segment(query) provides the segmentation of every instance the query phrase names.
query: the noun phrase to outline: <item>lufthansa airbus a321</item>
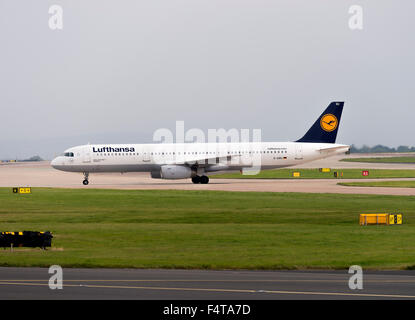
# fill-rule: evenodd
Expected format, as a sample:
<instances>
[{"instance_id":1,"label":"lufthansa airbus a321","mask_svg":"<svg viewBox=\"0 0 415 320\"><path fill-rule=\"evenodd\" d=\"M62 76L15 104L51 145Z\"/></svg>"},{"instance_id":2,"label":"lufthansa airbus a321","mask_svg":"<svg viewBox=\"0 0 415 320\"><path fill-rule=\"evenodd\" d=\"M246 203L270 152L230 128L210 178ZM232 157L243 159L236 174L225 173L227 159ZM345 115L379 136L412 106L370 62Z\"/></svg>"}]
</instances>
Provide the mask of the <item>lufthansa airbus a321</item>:
<instances>
[{"instance_id":1,"label":"lufthansa airbus a321","mask_svg":"<svg viewBox=\"0 0 415 320\"><path fill-rule=\"evenodd\" d=\"M209 180L208 175L216 172L241 170L258 169L258 170L288 167L324 158L349 151L350 146L335 143L343 108L344 102L332 102L302 138L294 142L263 142L219 143L127 144L91 144L73 147L68 149L61 155L52 160L51 164L53 168L64 171L73 172L81 172L84 176L83 184L88 186L90 173L101 172L149 172L152 178L171 179L191 179L193 183L207 184Z\"/></svg>"}]
</instances>

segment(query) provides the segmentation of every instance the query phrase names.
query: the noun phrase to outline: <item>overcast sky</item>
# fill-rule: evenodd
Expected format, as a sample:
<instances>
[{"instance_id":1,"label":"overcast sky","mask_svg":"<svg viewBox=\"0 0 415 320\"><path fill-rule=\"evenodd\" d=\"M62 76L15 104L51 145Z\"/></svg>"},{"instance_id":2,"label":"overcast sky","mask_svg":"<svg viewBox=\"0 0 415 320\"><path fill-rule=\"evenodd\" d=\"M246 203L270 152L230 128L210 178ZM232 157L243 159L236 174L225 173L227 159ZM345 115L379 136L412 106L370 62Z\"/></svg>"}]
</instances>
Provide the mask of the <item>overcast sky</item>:
<instances>
[{"instance_id":1,"label":"overcast sky","mask_svg":"<svg viewBox=\"0 0 415 320\"><path fill-rule=\"evenodd\" d=\"M184 121L185 129L233 128L261 129L263 141L292 141L301 137L331 101L346 101L336 142L359 145L384 144L390 146L407 145L414 146L415 84L414 1L374 0L355 1L335 0L272 1L254 0L169 0L133 1L73 0L62 1L0 0L0 159L38 155L49 159L71 146L88 143L152 143L153 132L160 128L175 128L176 121ZM349 29L349 7L359 4L363 10L363 30ZM54 4L63 8L63 30L52 30L49 26L49 9Z\"/></svg>"}]
</instances>

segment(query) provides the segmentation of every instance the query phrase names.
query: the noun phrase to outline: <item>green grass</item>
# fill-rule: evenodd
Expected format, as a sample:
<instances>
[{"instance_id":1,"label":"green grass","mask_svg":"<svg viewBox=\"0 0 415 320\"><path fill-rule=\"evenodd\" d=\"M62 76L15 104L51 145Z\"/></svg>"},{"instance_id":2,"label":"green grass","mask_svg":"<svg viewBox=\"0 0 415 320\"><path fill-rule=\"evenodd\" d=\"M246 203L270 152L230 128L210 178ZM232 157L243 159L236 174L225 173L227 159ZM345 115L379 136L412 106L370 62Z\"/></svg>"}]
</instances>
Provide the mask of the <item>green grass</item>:
<instances>
[{"instance_id":1,"label":"green grass","mask_svg":"<svg viewBox=\"0 0 415 320\"><path fill-rule=\"evenodd\" d=\"M415 197L395 196L287 193L232 192L210 191L58 189L34 188L32 194L25 195L13 194L11 188L0 188L0 231L50 231L54 234L52 250L43 251L39 249L18 248L13 251L0 249L0 266L48 266L56 264L66 267L122 267L147 268L269 269L346 268L355 263L365 268L380 269L412 268L415 264ZM359 213L391 212L403 212L404 222L403 226L358 226Z\"/></svg>"},{"instance_id":2,"label":"green grass","mask_svg":"<svg viewBox=\"0 0 415 320\"><path fill-rule=\"evenodd\" d=\"M371 187L390 187L411 188L415 188L415 181L378 181L376 182L357 182L343 183L339 183L339 185L350 186Z\"/></svg>"},{"instance_id":3,"label":"green grass","mask_svg":"<svg viewBox=\"0 0 415 320\"><path fill-rule=\"evenodd\" d=\"M334 176L334 172L338 172L338 176L340 179L342 171L343 173L342 178L352 179L385 178L415 178L415 170L380 169L333 169L329 172L319 172L319 169L275 169L271 170L262 170L258 175L244 175L239 173L229 173L210 176L213 178L230 179L302 179L336 179ZM369 176L362 176L362 170L369 170ZM300 172L300 177L293 177L293 172Z\"/></svg>"},{"instance_id":4,"label":"green grass","mask_svg":"<svg viewBox=\"0 0 415 320\"><path fill-rule=\"evenodd\" d=\"M415 163L415 156L411 157L377 157L357 158L348 158L342 159L339 161L350 162L356 162L377 163Z\"/></svg>"}]
</instances>

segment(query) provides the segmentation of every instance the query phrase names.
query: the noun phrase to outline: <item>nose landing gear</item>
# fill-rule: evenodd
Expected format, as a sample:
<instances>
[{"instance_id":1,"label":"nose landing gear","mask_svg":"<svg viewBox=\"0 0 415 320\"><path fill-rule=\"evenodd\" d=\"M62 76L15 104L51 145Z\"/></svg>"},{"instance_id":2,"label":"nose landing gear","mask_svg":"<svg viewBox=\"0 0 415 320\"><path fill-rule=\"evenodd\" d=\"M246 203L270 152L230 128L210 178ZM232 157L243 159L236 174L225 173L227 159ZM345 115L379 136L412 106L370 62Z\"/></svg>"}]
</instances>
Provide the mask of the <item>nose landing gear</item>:
<instances>
[{"instance_id":1,"label":"nose landing gear","mask_svg":"<svg viewBox=\"0 0 415 320\"><path fill-rule=\"evenodd\" d=\"M87 172L82 173L84 174L83 186L84 185L88 185L89 183L88 179L89 175L89 173Z\"/></svg>"}]
</instances>

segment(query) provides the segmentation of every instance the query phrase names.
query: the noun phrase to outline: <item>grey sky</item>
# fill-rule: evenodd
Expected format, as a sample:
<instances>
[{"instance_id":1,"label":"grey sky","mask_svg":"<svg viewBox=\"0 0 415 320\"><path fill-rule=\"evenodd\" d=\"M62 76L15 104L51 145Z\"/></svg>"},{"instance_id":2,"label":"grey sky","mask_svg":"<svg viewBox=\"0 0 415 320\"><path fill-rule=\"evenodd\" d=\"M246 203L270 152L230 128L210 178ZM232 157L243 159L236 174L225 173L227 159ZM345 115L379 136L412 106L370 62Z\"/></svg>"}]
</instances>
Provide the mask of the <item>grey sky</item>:
<instances>
[{"instance_id":1,"label":"grey sky","mask_svg":"<svg viewBox=\"0 0 415 320\"><path fill-rule=\"evenodd\" d=\"M151 142L154 131L161 127L174 129L176 120L185 120L185 128L262 129L263 141L290 141L300 138L331 101L346 101L337 142L355 144L415 145L413 127L415 92L413 78L415 67L414 58L415 2L384 0L347 1L309 0L298 1L218 0L86 1L76 0L60 1L0 0L0 108L1 112L0 159L12 157L25 158L36 154L49 158L71 146L88 143L132 143ZM49 8L53 3L63 7L63 30L52 31L48 26ZM350 5L363 6L363 30L350 30L348 25Z\"/></svg>"}]
</instances>

